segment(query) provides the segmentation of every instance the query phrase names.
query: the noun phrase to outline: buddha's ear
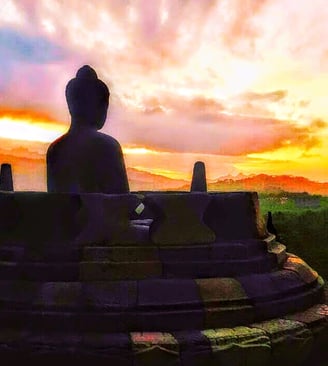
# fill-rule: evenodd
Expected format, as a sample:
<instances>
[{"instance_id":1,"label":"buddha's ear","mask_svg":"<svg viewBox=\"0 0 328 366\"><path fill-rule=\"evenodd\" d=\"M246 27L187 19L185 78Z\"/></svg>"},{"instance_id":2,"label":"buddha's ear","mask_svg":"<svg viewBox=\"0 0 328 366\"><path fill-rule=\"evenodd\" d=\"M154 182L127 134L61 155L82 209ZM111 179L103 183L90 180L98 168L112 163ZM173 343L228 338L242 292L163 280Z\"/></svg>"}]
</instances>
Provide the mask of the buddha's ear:
<instances>
[{"instance_id":1,"label":"buddha's ear","mask_svg":"<svg viewBox=\"0 0 328 366\"><path fill-rule=\"evenodd\" d=\"M106 107L103 104L102 106L99 110L99 112L96 118L97 118L97 123L96 121L97 126L97 130L100 130L104 125L106 121L107 115L107 113L108 103Z\"/></svg>"},{"instance_id":2,"label":"buddha's ear","mask_svg":"<svg viewBox=\"0 0 328 366\"><path fill-rule=\"evenodd\" d=\"M109 101L107 98L104 102L103 100L103 104L104 108L106 108L107 111L109 107Z\"/></svg>"},{"instance_id":3,"label":"buddha's ear","mask_svg":"<svg viewBox=\"0 0 328 366\"><path fill-rule=\"evenodd\" d=\"M100 96L99 101L100 105L104 108L108 109L109 105L109 96L105 95L101 95L103 96Z\"/></svg>"}]
</instances>

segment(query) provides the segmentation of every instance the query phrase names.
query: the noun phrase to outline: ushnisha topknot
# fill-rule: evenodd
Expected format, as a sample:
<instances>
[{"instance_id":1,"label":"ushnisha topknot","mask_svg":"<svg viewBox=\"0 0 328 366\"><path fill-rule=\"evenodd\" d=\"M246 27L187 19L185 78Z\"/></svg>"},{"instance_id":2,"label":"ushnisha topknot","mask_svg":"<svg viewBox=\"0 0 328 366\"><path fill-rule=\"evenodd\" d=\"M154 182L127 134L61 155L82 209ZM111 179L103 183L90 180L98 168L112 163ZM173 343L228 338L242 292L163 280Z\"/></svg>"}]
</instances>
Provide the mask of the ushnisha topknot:
<instances>
[{"instance_id":1,"label":"ushnisha topknot","mask_svg":"<svg viewBox=\"0 0 328 366\"><path fill-rule=\"evenodd\" d=\"M98 77L96 71L88 65L84 65L78 70L76 74L76 78L81 79L98 79Z\"/></svg>"},{"instance_id":2,"label":"ushnisha topknot","mask_svg":"<svg viewBox=\"0 0 328 366\"><path fill-rule=\"evenodd\" d=\"M80 124L88 120L90 122L95 116L96 111L99 110L99 106L103 105L107 110L108 106L110 93L106 84L98 78L96 71L88 65L85 65L78 69L75 77L68 82L65 92L67 102L70 113L73 118L78 118Z\"/></svg>"}]
</instances>

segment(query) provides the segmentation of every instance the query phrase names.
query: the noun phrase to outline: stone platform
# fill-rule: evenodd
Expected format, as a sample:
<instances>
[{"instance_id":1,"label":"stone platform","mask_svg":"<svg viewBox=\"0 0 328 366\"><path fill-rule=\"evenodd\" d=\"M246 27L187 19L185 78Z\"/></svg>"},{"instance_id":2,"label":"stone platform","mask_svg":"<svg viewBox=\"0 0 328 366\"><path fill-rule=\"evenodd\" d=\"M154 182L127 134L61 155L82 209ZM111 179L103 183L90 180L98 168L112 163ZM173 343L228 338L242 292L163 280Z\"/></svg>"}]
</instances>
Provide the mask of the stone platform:
<instances>
[{"instance_id":1,"label":"stone platform","mask_svg":"<svg viewBox=\"0 0 328 366\"><path fill-rule=\"evenodd\" d=\"M250 192L222 193L157 193L120 195L80 194L17 193L0 193L0 318L0 357L8 362L31 359L35 362L86 361L119 365L288 365L325 364L327 356L324 345L328 338L328 322L327 299L322 278L301 259L287 252L285 247L266 231L259 212L257 194ZM135 210L141 203L145 206L142 214L136 217Z\"/></svg>"}]
</instances>

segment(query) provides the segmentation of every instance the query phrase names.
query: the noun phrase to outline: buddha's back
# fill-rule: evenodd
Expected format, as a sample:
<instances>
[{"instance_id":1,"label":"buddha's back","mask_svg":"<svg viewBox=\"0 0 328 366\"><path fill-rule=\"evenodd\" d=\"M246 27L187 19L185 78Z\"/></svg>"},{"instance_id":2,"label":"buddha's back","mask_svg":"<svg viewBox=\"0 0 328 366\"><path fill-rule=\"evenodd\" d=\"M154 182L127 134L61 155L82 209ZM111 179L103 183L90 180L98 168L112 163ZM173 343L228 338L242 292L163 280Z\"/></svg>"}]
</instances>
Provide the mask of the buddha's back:
<instances>
[{"instance_id":1,"label":"buddha's back","mask_svg":"<svg viewBox=\"0 0 328 366\"><path fill-rule=\"evenodd\" d=\"M68 133L57 140L49 147L47 155L47 170L48 192L75 192L128 193L129 189L122 151L118 142L110 136L94 131L87 133Z\"/></svg>"},{"instance_id":2,"label":"buddha's back","mask_svg":"<svg viewBox=\"0 0 328 366\"><path fill-rule=\"evenodd\" d=\"M98 132L104 125L107 115L109 92L107 86L98 78L94 70L88 66L83 66L77 73L76 77L69 82L66 88L66 97L71 117L71 126L67 134L62 136L51 144L47 152L47 179L49 192L60 192L89 193L93 192L104 193L129 193L129 186L121 147L119 143L111 136Z\"/></svg>"}]
</instances>

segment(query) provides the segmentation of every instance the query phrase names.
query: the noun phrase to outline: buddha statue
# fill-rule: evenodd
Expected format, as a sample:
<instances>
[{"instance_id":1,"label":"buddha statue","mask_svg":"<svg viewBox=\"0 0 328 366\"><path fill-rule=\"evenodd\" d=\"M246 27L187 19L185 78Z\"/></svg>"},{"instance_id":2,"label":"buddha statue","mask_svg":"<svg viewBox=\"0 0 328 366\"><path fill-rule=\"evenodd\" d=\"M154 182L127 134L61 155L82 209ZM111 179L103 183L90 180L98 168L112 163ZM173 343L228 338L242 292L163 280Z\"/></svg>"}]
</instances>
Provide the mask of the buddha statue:
<instances>
[{"instance_id":1,"label":"buddha statue","mask_svg":"<svg viewBox=\"0 0 328 366\"><path fill-rule=\"evenodd\" d=\"M66 98L71 118L71 125L68 132L53 142L49 147L47 153L47 184L48 192L93 193L91 192L118 194L129 192L129 187L122 150L118 141L109 135L98 132L103 126L106 120L110 93L105 83L98 79L96 71L86 64L78 70L75 78L69 81L66 87Z\"/></svg>"}]
</instances>

